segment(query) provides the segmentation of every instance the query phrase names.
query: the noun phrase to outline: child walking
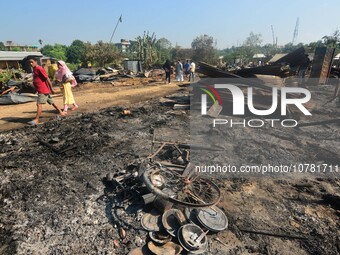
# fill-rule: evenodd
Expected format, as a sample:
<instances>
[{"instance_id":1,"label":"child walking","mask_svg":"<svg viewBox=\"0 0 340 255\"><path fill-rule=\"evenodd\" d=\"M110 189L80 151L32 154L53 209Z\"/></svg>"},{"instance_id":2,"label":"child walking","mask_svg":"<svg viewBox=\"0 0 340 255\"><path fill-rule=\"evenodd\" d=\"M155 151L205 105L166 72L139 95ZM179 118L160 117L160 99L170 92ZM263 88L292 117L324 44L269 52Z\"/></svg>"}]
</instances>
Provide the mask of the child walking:
<instances>
[{"instance_id":1,"label":"child walking","mask_svg":"<svg viewBox=\"0 0 340 255\"><path fill-rule=\"evenodd\" d=\"M30 64L33 69L33 84L37 91L38 92L37 109L36 118L31 121L27 123L30 125L36 125L40 122L39 121L42 111L42 105L47 103L51 105L58 111L61 116L63 116L67 113L62 112L60 108L55 104L52 97L51 98L51 94L55 93L53 91L51 82L46 72L42 66L38 65L38 59L33 56L29 56L28 60Z\"/></svg>"},{"instance_id":2,"label":"child walking","mask_svg":"<svg viewBox=\"0 0 340 255\"><path fill-rule=\"evenodd\" d=\"M56 78L59 83L60 83L60 87L62 91L63 95L63 101L64 107L62 111L66 113L68 110L68 106L73 104L73 108L70 110L74 110L78 109L78 106L75 101L74 98L72 91L72 86L73 88L77 84L75 79L72 73L69 69L64 61L59 60L57 63L58 69L56 72Z\"/></svg>"}]
</instances>

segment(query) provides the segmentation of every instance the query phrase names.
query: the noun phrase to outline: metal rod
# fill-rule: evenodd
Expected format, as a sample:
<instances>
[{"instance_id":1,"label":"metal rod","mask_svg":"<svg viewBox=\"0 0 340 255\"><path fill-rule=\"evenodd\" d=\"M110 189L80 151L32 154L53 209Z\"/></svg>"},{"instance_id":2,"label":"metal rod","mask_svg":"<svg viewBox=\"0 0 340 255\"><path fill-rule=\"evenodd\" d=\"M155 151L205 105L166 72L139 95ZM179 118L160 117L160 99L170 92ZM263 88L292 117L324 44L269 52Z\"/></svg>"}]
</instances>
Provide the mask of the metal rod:
<instances>
[{"instance_id":1,"label":"metal rod","mask_svg":"<svg viewBox=\"0 0 340 255\"><path fill-rule=\"evenodd\" d=\"M116 30L119 23L122 22L122 15L121 15L117 22L116 26L115 26L114 30L110 39L110 45L111 43Z\"/></svg>"},{"instance_id":2,"label":"metal rod","mask_svg":"<svg viewBox=\"0 0 340 255\"><path fill-rule=\"evenodd\" d=\"M290 235L284 234L279 234L267 232L261 231L250 230L244 229L240 229L240 231L247 233L257 234L270 236L277 237L285 238L296 239L308 239L307 237L299 236Z\"/></svg>"}]
</instances>

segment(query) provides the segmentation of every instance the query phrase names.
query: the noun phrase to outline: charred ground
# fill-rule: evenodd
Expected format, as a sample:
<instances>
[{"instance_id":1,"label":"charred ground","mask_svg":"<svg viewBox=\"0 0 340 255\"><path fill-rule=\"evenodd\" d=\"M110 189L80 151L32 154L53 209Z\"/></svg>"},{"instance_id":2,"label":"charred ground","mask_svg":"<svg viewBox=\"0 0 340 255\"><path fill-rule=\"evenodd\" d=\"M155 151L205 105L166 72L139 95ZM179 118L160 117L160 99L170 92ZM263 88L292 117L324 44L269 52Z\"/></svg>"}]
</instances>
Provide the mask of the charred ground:
<instances>
[{"instance_id":1,"label":"charred ground","mask_svg":"<svg viewBox=\"0 0 340 255\"><path fill-rule=\"evenodd\" d=\"M131 249L144 245L148 236L139 224L140 216L146 208L126 206L116 197L115 188L104 181L108 172L118 175L134 168L150 153L153 134L157 133L157 139L178 142L189 142L189 116L186 110L174 110L168 106L162 106L158 99L123 107L112 107L93 113L83 113L60 120L53 120L42 125L4 132L0 136L0 178L1 182L0 193L0 254L127 254ZM224 196L218 205L229 217L229 229L220 233L209 235L209 254L340 254L339 209L339 175L319 176L309 174L300 179L293 176L278 178L229 178L218 182ZM227 129L219 130L230 145L224 154L226 161L249 163L260 162L267 158L274 163L285 161L295 162L304 161L334 164L339 161L339 123L292 129L280 128L258 132L247 129ZM313 88L313 99L316 106L313 113L319 120L334 119L340 111L333 102L323 107L332 92L330 88ZM117 227L118 222L127 232L122 239ZM131 116L121 113L127 108L132 112ZM176 96L187 96L187 90Z\"/></svg>"}]
</instances>

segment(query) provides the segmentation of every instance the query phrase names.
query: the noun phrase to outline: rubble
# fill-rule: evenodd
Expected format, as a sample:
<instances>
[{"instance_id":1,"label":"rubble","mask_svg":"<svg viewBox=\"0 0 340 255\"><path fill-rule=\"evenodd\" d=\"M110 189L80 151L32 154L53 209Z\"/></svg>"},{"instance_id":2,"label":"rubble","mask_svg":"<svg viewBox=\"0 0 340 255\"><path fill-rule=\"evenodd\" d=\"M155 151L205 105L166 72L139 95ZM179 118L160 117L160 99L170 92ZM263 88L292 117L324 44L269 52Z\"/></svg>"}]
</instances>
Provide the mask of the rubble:
<instances>
[{"instance_id":1,"label":"rubble","mask_svg":"<svg viewBox=\"0 0 340 255\"><path fill-rule=\"evenodd\" d=\"M162 106L158 99L122 107L114 107L91 113L80 113L61 120L56 119L36 127L29 127L0 133L0 228L0 254L148 254L148 249L164 254L173 248L174 254L184 247L188 249L194 248L210 254L339 254L339 177L335 173L331 177L309 174L300 179L294 177L250 179L240 178L227 178L215 181L221 193L217 201L212 201L223 213L220 220L212 226L205 221L206 215L197 209L183 210L183 206L178 208L195 224L205 223L206 230L186 225L179 232L183 247L164 241L170 238L161 231L151 234L143 228L142 219L155 208L152 196L142 199L150 190L144 186L139 174L140 164L155 153L157 148L164 145L155 162L160 162L165 169L180 170L183 176L192 176L192 169L188 164L188 156L185 151L189 148L205 148L203 144L189 144L189 111L171 109L177 103L182 104L188 97L188 90L179 93L166 98L172 102ZM259 131L235 128L217 130L229 144L229 148L206 148L218 151L232 164L259 164L266 160L274 164L281 164L285 162L311 162L335 165L339 163L339 122L325 123L321 125L290 129L281 127ZM333 119L340 111L334 102L330 102L326 107L322 106L333 96L333 87L312 87L314 108L313 117L322 121ZM153 184L164 185L158 175ZM309 118L301 118L301 124L311 122ZM177 207L175 199L168 199ZM157 245L157 241L170 243ZM127 109L133 114L123 114ZM159 169L155 166L155 174ZM168 192L166 197L172 198Z\"/></svg>"},{"instance_id":2,"label":"rubble","mask_svg":"<svg viewBox=\"0 0 340 255\"><path fill-rule=\"evenodd\" d=\"M31 81L31 77L32 76L28 75L21 80L9 80L4 84L0 84L0 105L13 104L17 104L36 101L37 100L37 96L35 93L35 89L32 84L28 82Z\"/></svg>"}]
</instances>

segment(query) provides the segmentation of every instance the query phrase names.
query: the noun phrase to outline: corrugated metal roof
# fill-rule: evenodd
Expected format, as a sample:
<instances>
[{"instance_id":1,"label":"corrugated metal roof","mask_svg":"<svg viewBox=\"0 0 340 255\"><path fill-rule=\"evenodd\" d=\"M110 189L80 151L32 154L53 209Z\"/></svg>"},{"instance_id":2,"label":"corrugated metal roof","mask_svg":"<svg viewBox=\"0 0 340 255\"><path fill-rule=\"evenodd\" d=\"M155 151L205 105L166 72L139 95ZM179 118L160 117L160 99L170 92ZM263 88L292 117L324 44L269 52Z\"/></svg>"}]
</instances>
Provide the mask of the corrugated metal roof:
<instances>
[{"instance_id":1,"label":"corrugated metal roof","mask_svg":"<svg viewBox=\"0 0 340 255\"><path fill-rule=\"evenodd\" d=\"M277 61L287 55L287 53L280 53L276 54L267 62L272 63L273 63Z\"/></svg>"},{"instance_id":2,"label":"corrugated metal roof","mask_svg":"<svg viewBox=\"0 0 340 255\"><path fill-rule=\"evenodd\" d=\"M41 52L25 52L7 51L0 51L0 61L16 61L23 60L25 57L30 56L36 56L41 57L43 56Z\"/></svg>"}]
</instances>

